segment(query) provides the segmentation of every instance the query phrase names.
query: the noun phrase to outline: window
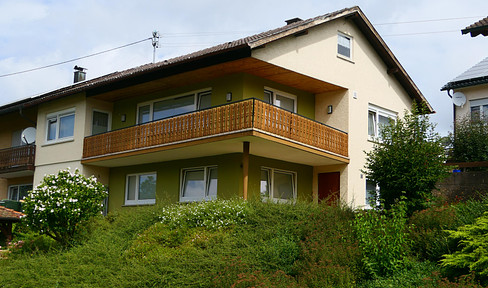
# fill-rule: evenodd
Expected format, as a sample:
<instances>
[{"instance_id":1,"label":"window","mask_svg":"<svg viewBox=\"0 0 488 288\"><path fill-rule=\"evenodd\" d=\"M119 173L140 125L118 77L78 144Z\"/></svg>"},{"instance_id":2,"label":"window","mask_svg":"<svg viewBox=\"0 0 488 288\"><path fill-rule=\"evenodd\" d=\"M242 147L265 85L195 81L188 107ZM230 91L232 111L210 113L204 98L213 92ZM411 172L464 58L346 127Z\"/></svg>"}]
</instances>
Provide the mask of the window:
<instances>
[{"instance_id":1,"label":"window","mask_svg":"<svg viewBox=\"0 0 488 288\"><path fill-rule=\"evenodd\" d=\"M19 185L13 185L9 186L8 195L8 199L11 200L18 201L22 200L27 196L28 192L32 190L33 189L33 185L29 184L23 184Z\"/></svg>"},{"instance_id":2,"label":"window","mask_svg":"<svg viewBox=\"0 0 488 288\"><path fill-rule=\"evenodd\" d=\"M197 110L205 109L211 107L211 91L206 91L202 92L197 92L185 95L159 100L153 101L149 103L143 103L138 106L138 115L137 119L139 124L162 119L174 116L191 112Z\"/></svg>"},{"instance_id":3,"label":"window","mask_svg":"<svg viewBox=\"0 0 488 288\"><path fill-rule=\"evenodd\" d=\"M260 189L261 195L263 199L271 199L279 201L287 201L291 200L296 199L296 173L288 171L280 170L272 168L265 168L261 168Z\"/></svg>"},{"instance_id":4,"label":"window","mask_svg":"<svg viewBox=\"0 0 488 288\"><path fill-rule=\"evenodd\" d=\"M486 99L471 100L470 103L471 112L471 116L473 120L482 119L484 119L488 117L488 98L484 98Z\"/></svg>"},{"instance_id":5,"label":"window","mask_svg":"<svg viewBox=\"0 0 488 288\"><path fill-rule=\"evenodd\" d=\"M352 44L352 39L351 37L341 33L339 33L338 36L338 55L345 58L350 59L352 58L352 48L351 50Z\"/></svg>"},{"instance_id":6,"label":"window","mask_svg":"<svg viewBox=\"0 0 488 288\"><path fill-rule=\"evenodd\" d=\"M288 111L296 113L296 104L297 100L296 96L292 95L282 92L269 89L265 89L264 92L264 102L269 103L282 108Z\"/></svg>"},{"instance_id":7,"label":"window","mask_svg":"<svg viewBox=\"0 0 488 288\"><path fill-rule=\"evenodd\" d=\"M107 112L100 111L96 110L93 111L92 120L92 135L108 132L109 131L110 121L110 114Z\"/></svg>"},{"instance_id":8,"label":"window","mask_svg":"<svg viewBox=\"0 0 488 288\"><path fill-rule=\"evenodd\" d=\"M379 204L378 200L379 194L379 188L374 182L370 180L366 180L366 198L365 200L366 204L366 208L373 208L373 207L378 205Z\"/></svg>"},{"instance_id":9,"label":"window","mask_svg":"<svg viewBox=\"0 0 488 288\"><path fill-rule=\"evenodd\" d=\"M75 113L74 109L70 109L56 113L49 114L47 117L47 136L46 138L48 142L51 142L64 139L68 140L73 138L74 132Z\"/></svg>"},{"instance_id":10,"label":"window","mask_svg":"<svg viewBox=\"0 0 488 288\"><path fill-rule=\"evenodd\" d=\"M181 181L180 202L185 202L207 200L211 200L217 197L218 169L216 166L210 166L206 167L202 167L183 169L181 173Z\"/></svg>"},{"instance_id":11,"label":"window","mask_svg":"<svg viewBox=\"0 0 488 288\"><path fill-rule=\"evenodd\" d=\"M397 114L393 112L387 110L376 106L370 105L368 111L368 139L373 141L380 138L381 132L382 127L390 124L390 120L395 121Z\"/></svg>"},{"instance_id":12,"label":"window","mask_svg":"<svg viewBox=\"0 0 488 288\"><path fill-rule=\"evenodd\" d=\"M11 147L16 147L25 145L27 144L23 141L22 140L22 130L17 130L12 132Z\"/></svg>"},{"instance_id":13,"label":"window","mask_svg":"<svg viewBox=\"0 0 488 288\"><path fill-rule=\"evenodd\" d=\"M125 205L136 205L151 204L155 204L156 188L156 181L157 177L155 172L151 172L149 173L131 174L126 177Z\"/></svg>"}]
</instances>

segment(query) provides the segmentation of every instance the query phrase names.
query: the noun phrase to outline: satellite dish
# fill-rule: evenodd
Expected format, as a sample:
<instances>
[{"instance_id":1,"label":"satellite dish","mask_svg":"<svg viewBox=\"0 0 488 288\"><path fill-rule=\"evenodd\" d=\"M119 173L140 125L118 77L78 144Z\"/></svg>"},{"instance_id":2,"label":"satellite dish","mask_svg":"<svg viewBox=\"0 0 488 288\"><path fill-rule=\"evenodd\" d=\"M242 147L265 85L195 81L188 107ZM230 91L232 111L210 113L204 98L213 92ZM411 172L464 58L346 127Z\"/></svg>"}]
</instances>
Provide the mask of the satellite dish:
<instances>
[{"instance_id":1,"label":"satellite dish","mask_svg":"<svg viewBox=\"0 0 488 288\"><path fill-rule=\"evenodd\" d=\"M22 131L21 138L22 143L29 145L30 144L34 143L36 138L36 129L33 127L28 127Z\"/></svg>"},{"instance_id":2,"label":"satellite dish","mask_svg":"<svg viewBox=\"0 0 488 288\"><path fill-rule=\"evenodd\" d=\"M466 96L461 92L455 92L452 97L453 104L457 106L463 106L466 102Z\"/></svg>"}]
</instances>

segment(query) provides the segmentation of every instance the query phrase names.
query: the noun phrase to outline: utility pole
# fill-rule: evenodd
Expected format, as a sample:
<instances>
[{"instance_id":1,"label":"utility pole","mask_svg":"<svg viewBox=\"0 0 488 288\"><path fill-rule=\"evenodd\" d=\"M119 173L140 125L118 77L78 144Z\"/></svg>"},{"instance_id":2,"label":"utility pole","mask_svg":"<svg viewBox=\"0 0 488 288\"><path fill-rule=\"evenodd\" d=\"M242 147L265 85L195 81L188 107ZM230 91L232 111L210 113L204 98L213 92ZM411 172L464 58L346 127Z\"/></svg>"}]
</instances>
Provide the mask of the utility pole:
<instances>
[{"instance_id":1,"label":"utility pole","mask_svg":"<svg viewBox=\"0 0 488 288\"><path fill-rule=\"evenodd\" d=\"M159 41L160 35L158 31L153 31L152 33L152 37L153 55L153 63L155 63L156 48L159 48Z\"/></svg>"}]
</instances>

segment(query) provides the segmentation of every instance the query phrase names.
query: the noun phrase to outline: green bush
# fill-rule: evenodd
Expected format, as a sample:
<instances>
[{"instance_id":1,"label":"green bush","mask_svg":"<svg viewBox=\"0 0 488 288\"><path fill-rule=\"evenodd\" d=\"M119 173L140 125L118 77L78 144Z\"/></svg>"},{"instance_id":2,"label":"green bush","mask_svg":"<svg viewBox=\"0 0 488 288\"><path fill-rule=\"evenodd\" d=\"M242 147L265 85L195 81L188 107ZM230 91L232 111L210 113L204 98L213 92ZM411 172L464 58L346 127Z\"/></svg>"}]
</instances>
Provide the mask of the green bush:
<instances>
[{"instance_id":1,"label":"green bush","mask_svg":"<svg viewBox=\"0 0 488 288\"><path fill-rule=\"evenodd\" d=\"M475 273L476 277L486 285L488 284L488 211L484 215L476 219L475 223L459 227L456 231L449 231L450 237L459 241L459 250L451 254L446 254L441 261L443 267L447 268L447 272L450 277L462 275L466 275L472 272Z\"/></svg>"},{"instance_id":2,"label":"green bush","mask_svg":"<svg viewBox=\"0 0 488 288\"><path fill-rule=\"evenodd\" d=\"M450 152L450 160L456 162L463 162L486 161L488 160L488 127L486 119L481 119L478 117L471 117L470 115L456 121L454 133L450 133L449 138L452 148ZM470 170L479 170L479 168L477 169L470 168Z\"/></svg>"},{"instance_id":3,"label":"green bush","mask_svg":"<svg viewBox=\"0 0 488 288\"><path fill-rule=\"evenodd\" d=\"M26 216L24 220L30 228L54 239L64 246L70 245L78 230L79 225L94 216L101 213L103 206L102 202L107 196L106 188L93 177L87 178L76 171L72 173L68 170L60 170L57 175L46 175L41 183L24 199L23 209Z\"/></svg>"},{"instance_id":4,"label":"green bush","mask_svg":"<svg viewBox=\"0 0 488 288\"><path fill-rule=\"evenodd\" d=\"M396 204L388 211L384 213L375 210L361 212L357 214L353 225L355 229L361 251L364 268L367 274L373 278L390 275L402 269L404 264L404 260L408 254L411 243L408 237L408 228L406 214L406 203L401 201Z\"/></svg>"}]
</instances>

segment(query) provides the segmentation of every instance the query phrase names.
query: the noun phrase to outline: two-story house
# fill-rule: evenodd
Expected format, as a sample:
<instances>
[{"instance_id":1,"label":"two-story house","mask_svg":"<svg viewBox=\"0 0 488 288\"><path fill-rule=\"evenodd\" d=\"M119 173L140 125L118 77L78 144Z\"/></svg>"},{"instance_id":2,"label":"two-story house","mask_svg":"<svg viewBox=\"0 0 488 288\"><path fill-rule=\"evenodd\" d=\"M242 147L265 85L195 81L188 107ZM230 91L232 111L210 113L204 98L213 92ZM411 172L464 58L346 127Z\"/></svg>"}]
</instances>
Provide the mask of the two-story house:
<instances>
[{"instance_id":1,"label":"two-story house","mask_svg":"<svg viewBox=\"0 0 488 288\"><path fill-rule=\"evenodd\" d=\"M337 199L356 206L365 206L367 181L361 171L365 163L365 151L371 148L383 124L410 109L412 102L424 103L432 110L427 101L361 10L353 7L305 20L291 19L282 27L179 57L80 82L39 96L0 107L0 118L19 119L18 126L3 127L2 138L13 139L16 131L31 125L27 119L34 120L36 129L35 171L23 167L23 175L0 171L0 177L5 178L0 194L21 182L39 183L45 174L50 174L67 167L79 169L83 174L94 175L109 188L109 210L136 205L148 205L160 202L182 202L239 196L248 199L270 199L278 201ZM2 140L1 145L11 152L10 141Z\"/></svg>"}]
</instances>

